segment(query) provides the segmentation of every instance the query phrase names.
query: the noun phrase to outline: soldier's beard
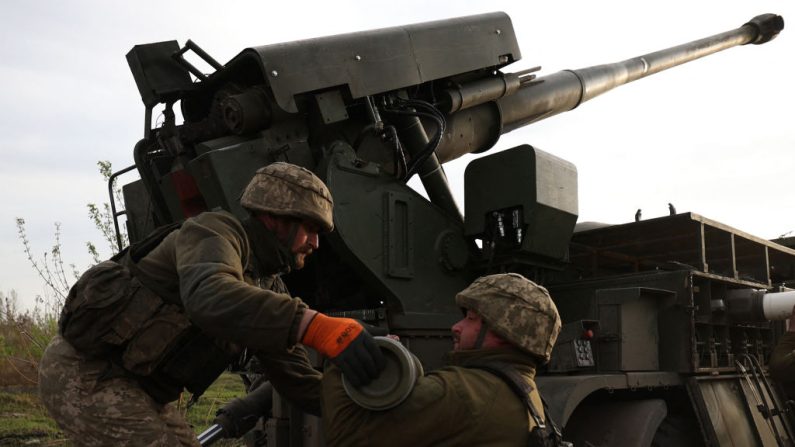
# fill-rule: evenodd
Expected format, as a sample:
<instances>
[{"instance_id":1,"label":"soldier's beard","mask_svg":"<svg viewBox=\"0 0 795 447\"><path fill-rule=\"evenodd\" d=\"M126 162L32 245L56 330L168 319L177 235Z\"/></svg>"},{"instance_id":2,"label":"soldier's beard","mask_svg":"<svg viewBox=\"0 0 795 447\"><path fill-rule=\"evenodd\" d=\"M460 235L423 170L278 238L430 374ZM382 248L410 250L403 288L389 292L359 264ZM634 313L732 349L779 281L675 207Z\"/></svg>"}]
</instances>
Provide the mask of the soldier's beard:
<instances>
[{"instance_id":1,"label":"soldier's beard","mask_svg":"<svg viewBox=\"0 0 795 447\"><path fill-rule=\"evenodd\" d=\"M297 270L304 268L306 257L312 254L313 250L310 246L304 246L297 250L294 254L294 268Z\"/></svg>"}]
</instances>

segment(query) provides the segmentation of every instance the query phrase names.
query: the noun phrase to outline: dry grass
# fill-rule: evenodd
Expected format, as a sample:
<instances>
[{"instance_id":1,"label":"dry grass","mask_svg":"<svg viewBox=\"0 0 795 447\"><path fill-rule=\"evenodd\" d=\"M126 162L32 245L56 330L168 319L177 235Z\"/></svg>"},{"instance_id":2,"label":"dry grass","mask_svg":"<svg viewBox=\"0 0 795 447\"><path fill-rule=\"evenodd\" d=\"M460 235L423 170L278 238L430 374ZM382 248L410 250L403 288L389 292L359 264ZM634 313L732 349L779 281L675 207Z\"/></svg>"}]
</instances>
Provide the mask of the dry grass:
<instances>
[{"instance_id":1,"label":"dry grass","mask_svg":"<svg viewBox=\"0 0 795 447\"><path fill-rule=\"evenodd\" d=\"M38 386L37 369L39 360L45 348L56 332L55 318L42 316L40 312L20 312L16 307L15 295L5 296L0 292L0 386Z\"/></svg>"},{"instance_id":2,"label":"dry grass","mask_svg":"<svg viewBox=\"0 0 795 447\"><path fill-rule=\"evenodd\" d=\"M41 311L21 312L16 308L16 297L0 294L0 447L21 445L56 446L70 445L40 402L37 394L38 382L38 364L46 346L57 331L56 321L51 311L46 318ZM194 405L187 409L188 394L176 404L198 435L211 425L217 410L230 400L245 393L241 379L233 374L223 374ZM242 441L226 440L213 445L222 446L243 446Z\"/></svg>"},{"instance_id":3,"label":"dry grass","mask_svg":"<svg viewBox=\"0 0 795 447\"><path fill-rule=\"evenodd\" d=\"M56 331L54 318L44 318L41 311L21 312L16 306L16 298L13 293L7 296L0 293L0 446L23 445L68 445L53 420L49 418L46 410L41 404L37 396L38 376L38 364L45 347Z\"/></svg>"}]
</instances>

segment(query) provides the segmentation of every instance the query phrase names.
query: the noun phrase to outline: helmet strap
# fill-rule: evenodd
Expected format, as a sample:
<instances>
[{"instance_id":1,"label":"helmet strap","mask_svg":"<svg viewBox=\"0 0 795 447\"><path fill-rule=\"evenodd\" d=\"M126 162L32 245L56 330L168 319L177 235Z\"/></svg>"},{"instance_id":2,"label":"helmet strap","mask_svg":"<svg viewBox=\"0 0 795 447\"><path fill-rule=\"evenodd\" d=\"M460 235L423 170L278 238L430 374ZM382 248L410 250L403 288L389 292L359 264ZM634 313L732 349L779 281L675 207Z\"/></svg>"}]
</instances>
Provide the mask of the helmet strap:
<instances>
[{"instance_id":1,"label":"helmet strap","mask_svg":"<svg viewBox=\"0 0 795 447\"><path fill-rule=\"evenodd\" d=\"M290 230L286 242L286 248L289 255L289 263L290 271L294 271L296 268L296 264L295 260L296 256L292 251L292 247L294 246L296 237L299 227L299 223L291 220L290 223Z\"/></svg>"},{"instance_id":2,"label":"helmet strap","mask_svg":"<svg viewBox=\"0 0 795 447\"><path fill-rule=\"evenodd\" d=\"M475 342L474 349L481 349L487 333L489 329L489 328L485 321L481 320L481 327Z\"/></svg>"}]
</instances>

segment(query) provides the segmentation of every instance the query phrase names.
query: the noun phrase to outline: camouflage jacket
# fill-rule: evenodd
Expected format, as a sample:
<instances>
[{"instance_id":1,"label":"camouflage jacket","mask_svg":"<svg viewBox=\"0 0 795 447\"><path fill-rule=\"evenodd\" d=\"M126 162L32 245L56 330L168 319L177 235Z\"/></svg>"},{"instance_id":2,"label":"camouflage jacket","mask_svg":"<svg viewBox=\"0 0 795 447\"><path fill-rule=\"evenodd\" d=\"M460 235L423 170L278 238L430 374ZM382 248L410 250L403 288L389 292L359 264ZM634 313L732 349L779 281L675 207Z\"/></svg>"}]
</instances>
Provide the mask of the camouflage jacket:
<instances>
[{"instance_id":1,"label":"camouflage jacket","mask_svg":"<svg viewBox=\"0 0 795 447\"><path fill-rule=\"evenodd\" d=\"M318 412L321 374L311 367L304 349L296 344L298 326L306 306L300 299L256 286L251 273L252 253L247 236L239 220L227 212L206 212L186 221L179 229L167 235L162 242L136 264L140 272L159 285L158 293L164 301L181 305L191 322L208 335L239 349L244 347L255 353L275 388L288 399L313 412ZM286 292L278 276L281 266L277 263L268 267L274 274L257 279L264 287Z\"/></svg>"},{"instance_id":2,"label":"camouflage jacket","mask_svg":"<svg viewBox=\"0 0 795 447\"><path fill-rule=\"evenodd\" d=\"M774 349L768 365L771 376L782 385L790 399L795 399L795 332L785 332Z\"/></svg>"},{"instance_id":3,"label":"camouflage jacket","mask_svg":"<svg viewBox=\"0 0 795 447\"><path fill-rule=\"evenodd\" d=\"M414 390L402 404L387 411L370 411L359 406L350 399L344 391L339 370L333 367L326 371L323 381L323 424L327 446L369 446L376 440L378 446L457 446L466 445L489 446L527 446L529 430L536 426L525 406L502 379L486 371L465 366L496 361L512 364L533 388L531 399L539 413L543 414L542 403L534 382L536 364L531 357L513 348L498 348L451 352L448 359L450 366L431 372L417 380Z\"/></svg>"}]
</instances>

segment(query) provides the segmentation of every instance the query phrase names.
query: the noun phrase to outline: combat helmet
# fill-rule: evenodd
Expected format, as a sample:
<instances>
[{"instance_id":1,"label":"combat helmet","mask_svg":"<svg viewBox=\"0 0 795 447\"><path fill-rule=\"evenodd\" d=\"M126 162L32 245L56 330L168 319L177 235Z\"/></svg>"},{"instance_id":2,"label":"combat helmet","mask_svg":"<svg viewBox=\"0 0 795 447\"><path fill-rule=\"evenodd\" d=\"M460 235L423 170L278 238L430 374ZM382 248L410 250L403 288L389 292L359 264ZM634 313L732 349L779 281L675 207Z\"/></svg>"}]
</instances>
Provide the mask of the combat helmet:
<instances>
[{"instance_id":1,"label":"combat helmet","mask_svg":"<svg viewBox=\"0 0 795 447\"><path fill-rule=\"evenodd\" d=\"M518 274L509 273L484 276L477 279L468 287L456 295L456 304L460 307L474 311L479 314L490 330L526 352L548 361L561 328L561 321L558 311L547 290Z\"/></svg>"},{"instance_id":2,"label":"combat helmet","mask_svg":"<svg viewBox=\"0 0 795 447\"><path fill-rule=\"evenodd\" d=\"M333 200L329 191L323 182L309 170L292 164L281 162L277 162L258 169L241 196L240 203L247 210L267 212L276 215L297 217L311 220L320 224L324 232L330 232L333 228L333 219L332 214Z\"/></svg>"}]
</instances>

